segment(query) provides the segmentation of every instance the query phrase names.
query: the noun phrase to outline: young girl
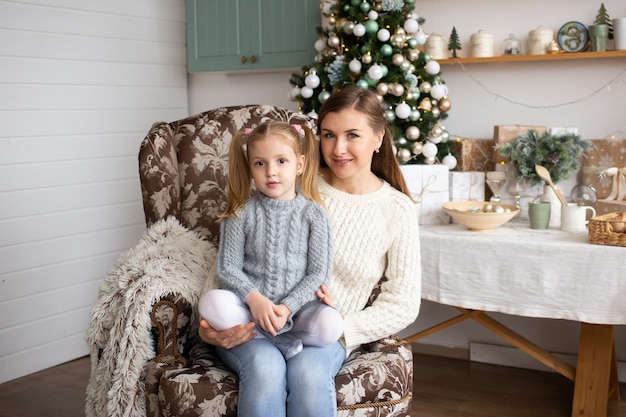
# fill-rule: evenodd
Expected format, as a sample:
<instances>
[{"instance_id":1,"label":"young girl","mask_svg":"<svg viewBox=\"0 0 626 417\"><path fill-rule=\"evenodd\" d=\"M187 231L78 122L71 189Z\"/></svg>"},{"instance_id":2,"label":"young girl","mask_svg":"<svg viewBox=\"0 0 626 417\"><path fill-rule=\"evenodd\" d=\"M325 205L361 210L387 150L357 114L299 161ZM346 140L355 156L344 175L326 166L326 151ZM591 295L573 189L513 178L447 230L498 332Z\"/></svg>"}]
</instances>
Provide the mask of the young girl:
<instances>
[{"instance_id":1,"label":"young girl","mask_svg":"<svg viewBox=\"0 0 626 417\"><path fill-rule=\"evenodd\" d=\"M221 240L218 252L216 271L221 289L211 290L202 295L199 302L199 313L216 331L255 321L259 336L269 339L288 360L301 351L304 346L325 346L336 342L343 332L343 319L335 309L321 302L315 292L330 279L332 268L332 235L330 221L317 190L317 175L319 164L318 146L312 131L306 127L275 121L260 124L256 129L239 132L232 140L229 157L229 180L227 209L221 217ZM251 180L258 192L251 196Z\"/></svg>"}]
</instances>

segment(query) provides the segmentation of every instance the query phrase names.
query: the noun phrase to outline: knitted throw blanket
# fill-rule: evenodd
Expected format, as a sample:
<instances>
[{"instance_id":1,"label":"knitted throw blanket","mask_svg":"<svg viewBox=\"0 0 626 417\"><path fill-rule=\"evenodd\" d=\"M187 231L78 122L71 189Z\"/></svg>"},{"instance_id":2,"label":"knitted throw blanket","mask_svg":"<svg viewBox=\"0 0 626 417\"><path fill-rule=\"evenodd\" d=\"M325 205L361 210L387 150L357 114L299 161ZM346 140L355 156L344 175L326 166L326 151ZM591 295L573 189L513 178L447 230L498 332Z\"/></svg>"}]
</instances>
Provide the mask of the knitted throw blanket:
<instances>
[{"instance_id":1,"label":"knitted throw blanket","mask_svg":"<svg viewBox=\"0 0 626 417\"><path fill-rule=\"evenodd\" d=\"M85 337L90 349L91 373L87 388L85 413L87 417L145 417L145 390L142 378L146 364L155 356L151 331L150 312L153 304L167 294L179 294L195 306L215 260L216 251L213 245L182 226L175 218L171 217L153 224L145 233L138 244L126 252L106 276L100 288L97 300L90 313L90 323Z\"/></svg>"}]
</instances>

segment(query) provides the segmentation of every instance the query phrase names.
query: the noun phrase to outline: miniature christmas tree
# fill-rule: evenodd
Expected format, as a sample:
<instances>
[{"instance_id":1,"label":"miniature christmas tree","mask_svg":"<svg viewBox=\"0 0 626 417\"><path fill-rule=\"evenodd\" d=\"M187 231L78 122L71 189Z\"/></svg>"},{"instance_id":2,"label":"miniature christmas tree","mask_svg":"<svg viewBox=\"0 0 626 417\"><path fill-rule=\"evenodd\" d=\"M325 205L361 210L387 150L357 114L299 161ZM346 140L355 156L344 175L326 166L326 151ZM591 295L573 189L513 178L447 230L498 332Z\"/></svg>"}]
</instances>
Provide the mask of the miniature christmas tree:
<instances>
[{"instance_id":1,"label":"miniature christmas tree","mask_svg":"<svg viewBox=\"0 0 626 417\"><path fill-rule=\"evenodd\" d=\"M322 11L326 24L319 29L320 38L315 45L318 54L313 64L303 67L301 73L292 74L290 82L293 87L289 97L298 102L300 111L315 118L322 104L333 91L349 86L376 90L395 141L396 154L400 163L414 164L421 163L434 164L453 152L449 134L440 122L446 118L451 106L447 87L441 77L439 64L428 55L418 50L418 46L426 42L426 35L419 26L425 21L414 13L414 0L322 0Z\"/></svg>"},{"instance_id":2,"label":"miniature christmas tree","mask_svg":"<svg viewBox=\"0 0 626 417\"><path fill-rule=\"evenodd\" d=\"M456 51L462 49L460 41L455 27L453 25L452 31L449 38L448 46L448 50L452 51L452 57L457 59L457 55Z\"/></svg>"},{"instance_id":3,"label":"miniature christmas tree","mask_svg":"<svg viewBox=\"0 0 626 417\"><path fill-rule=\"evenodd\" d=\"M612 20L609 15L603 3L601 3L601 5L595 20L593 24L604 24L608 25L609 30L608 39L613 39L613 29Z\"/></svg>"}]
</instances>

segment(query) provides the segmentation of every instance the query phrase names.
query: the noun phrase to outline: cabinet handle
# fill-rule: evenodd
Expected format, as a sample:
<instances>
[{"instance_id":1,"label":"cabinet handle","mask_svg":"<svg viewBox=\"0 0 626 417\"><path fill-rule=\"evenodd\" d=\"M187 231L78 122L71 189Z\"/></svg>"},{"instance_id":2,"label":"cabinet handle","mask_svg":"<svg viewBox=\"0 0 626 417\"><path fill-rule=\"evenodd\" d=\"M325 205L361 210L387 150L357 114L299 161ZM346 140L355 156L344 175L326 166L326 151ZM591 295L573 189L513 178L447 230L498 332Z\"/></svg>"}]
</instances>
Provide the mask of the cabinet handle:
<instances>
[{"instance_id":1,"label":"cabinet handle","mask_svg":"<svg viewBox=\"0 0 626 417\"><path fill-rule=\"evenodd\" d=\"M242 64L245 64L247 62L247 58L246 56L242 56L241 61Z\"/></svg>"},{"instance_id":2,"label":"cabinet handle","mask_svg":"<svg viewBox=\"0 0 626 417\"><path fill-rule=\"evenodd\" d=\"M253 55L251 58L251 61L253 64L256 63L257 59L256 56Z\"/></svg>"}]
</instances>

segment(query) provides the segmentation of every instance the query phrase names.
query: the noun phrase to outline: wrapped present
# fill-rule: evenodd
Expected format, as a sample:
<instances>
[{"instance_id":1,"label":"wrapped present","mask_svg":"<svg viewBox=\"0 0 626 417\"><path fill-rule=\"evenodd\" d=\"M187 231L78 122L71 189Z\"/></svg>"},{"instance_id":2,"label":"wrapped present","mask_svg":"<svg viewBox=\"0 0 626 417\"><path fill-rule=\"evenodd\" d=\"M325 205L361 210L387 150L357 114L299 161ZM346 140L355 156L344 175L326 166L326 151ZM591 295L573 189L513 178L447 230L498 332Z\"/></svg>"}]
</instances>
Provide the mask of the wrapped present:
<instances>
[{"instance_id":1,"label":"wrapped present","mask_svg":"<svg viewBox=\"0 0 626 417\"><path fill-rule=\"evenodd\" d=\"M507 161L507 158L500 154L498 147L510 142L520 136L524 135L531 129L536 130L540 135L546 132L547 128L543 126L515 125L496 125L494 128L494 149L493 156L495 164L500 164Z\"/></svg>"},{"instance_id":2,"label":"wrapped present","mask_svg":"<svg viewBox=\"0 0 626 417\"><path fill-rule=\"evenodd\" d=\"M442 224L450 222L450 218L445 212L442 207L442 203L449 201L449 168L445 165L402 165L401 169L408 187L415 201L417 202L416 207L420 224Z\"/></svg>"},{"instance_id":3,"label":"wrapped present","mask_svg":"<svg viewBox=\"0 0 626 417\"><path fill-rule=\"evenodd\" d=\"M598 216L610 213L619 212L626 212L626 201L612 201L600 200L595 205L596 215Z\"/></svg>"},{"instance_id":4,"label":"wrapped present","mask_svg":"<svg viewBox=\"0 0 626 417\"><path fill-rule=\"evenodd\" d=\"M494 139L465 139L458 139L454 144L454 153L457 158L457 164L456 171L475 171L484 172L494 170L493 150L494 144Z\"/></svg>"},{"instance_id":5,"label":"wrapped present","mask_svg":"<svg viewBox=\"0 0 626 417\"><path fill-rule=\"evenodd\" d=\"M592 147L583 154L582 178L583 184L593 186L596 190L600 199L622 200L617 196L620 192L618 188L620 183L620 175L617 171L626 167L626 139L620 139L613 138L609 139L598 139L590 140Z\"/></svg>"},{"instance_id":6,"label":"wrapped present","mask_svg":"<svg viewBox=\"0 0 626 417\"><path fill-rule=\"evenodd\" d=\"M470 200L481 201L485 201L485 172L477 172L450 172L449 177L450 201L465 201Z\"/></svg>"}]
</instances>

